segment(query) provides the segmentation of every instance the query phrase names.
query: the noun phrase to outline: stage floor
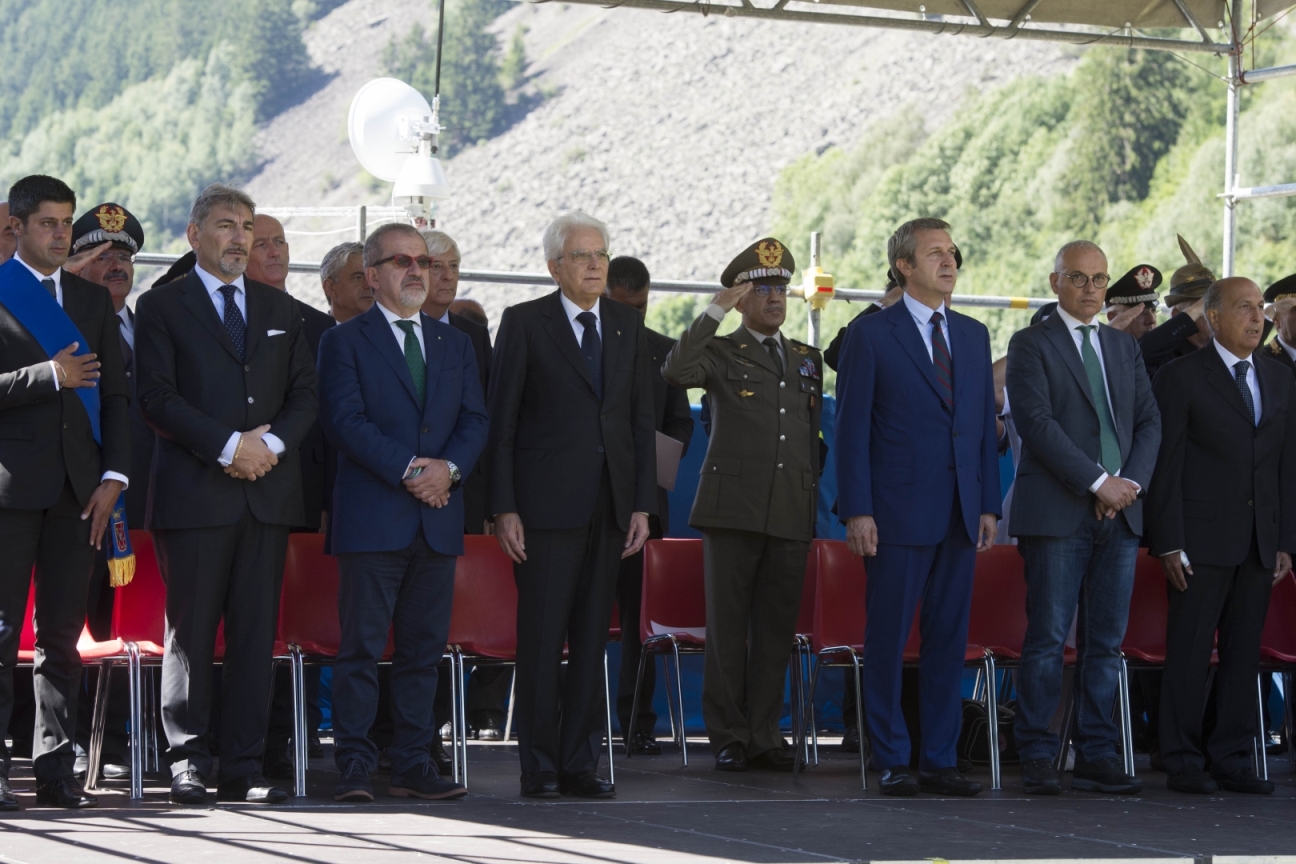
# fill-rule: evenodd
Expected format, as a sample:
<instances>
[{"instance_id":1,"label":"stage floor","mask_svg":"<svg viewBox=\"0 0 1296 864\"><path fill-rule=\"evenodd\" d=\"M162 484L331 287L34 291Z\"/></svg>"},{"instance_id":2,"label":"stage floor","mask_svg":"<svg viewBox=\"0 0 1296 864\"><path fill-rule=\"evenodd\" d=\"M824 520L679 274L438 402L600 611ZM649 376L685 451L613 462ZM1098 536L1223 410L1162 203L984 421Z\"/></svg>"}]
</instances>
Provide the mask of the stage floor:
<instances>
[{"instance_id":1,"label":"stage floor","mask_svg":"<svg viewBox=\"0 0 1296 864\"><path fill-rule=\"evenodd\" d=\"M74 812L36 808L29 762L15 761L13 776L24 810L0 815L0 861L27 864L39 862L267 862L278 860L380 864L391 861L508 862L800 862L941 859L1205 858L1213 855L1296 855L1296 780L1285 757L1270 757L1270 773L1279 788L1271 798L1234 795L1198 798L1167 792L1163 775L1138 762L1148 790L1140 797L1105 797L1067 791L1055 799L1023 796L1015 766L1005 768L1005 790L971 799L885 799L874 790L860 792L856 759L821 746L821 762L794 784L789 774L718 774L704 742L698 741L686 769L673 746L661 757L616 760L617 800L603 803L568 798L546 804L519 799L515 747L470 743L470 796L458 802L412 804L384 797L386 775L374 777L378 800L367 806L340 805L330 800L336 775L330 759L314 760L308 773L311 797L273 808L225 804L202 809L169 807L162 780L150 777L144 802L132 803L121 786L102 789L98 810ZM977 774L989 786L988 769Z\"/></svg>"}]
</instances>

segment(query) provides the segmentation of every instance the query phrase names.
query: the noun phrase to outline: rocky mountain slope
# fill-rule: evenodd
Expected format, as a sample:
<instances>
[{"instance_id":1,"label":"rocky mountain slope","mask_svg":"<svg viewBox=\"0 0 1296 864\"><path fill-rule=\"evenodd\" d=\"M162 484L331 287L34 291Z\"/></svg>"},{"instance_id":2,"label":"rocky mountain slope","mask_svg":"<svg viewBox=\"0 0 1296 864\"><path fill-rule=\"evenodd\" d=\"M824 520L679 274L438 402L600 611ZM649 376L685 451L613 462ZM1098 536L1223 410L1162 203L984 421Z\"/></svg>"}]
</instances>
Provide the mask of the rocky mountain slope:
<instances>
[{"instance_id":1,"label":"rocky mountain slope","mask_svg":"<svg viewBox=\"0 0 1296 864\"><path fill-rule=\"evenodd\" d=\"M610 224L613 253L638 255L661 278L715 279L732 255L769 228L772 187L780 169L805 153L854 142L865 130L905 112L918 112L930 131L947 120L970 92L993 87L1024 74L1057 75L1071 69L1077 53L1062 46L908 34L888 31L656 13L572 5L526 3L507 11L494 25L502 45L524 26L532 109L495 138L452 155L446 166L455 196L440 209L440 224L461 243L465 268L543 271L540 236L549 219L568 209L582 208ZM434 7L426 0L349 0L314 25L305 36L313 61L330 76L327 84L262 127L256 141L265 162L247 187L261 206L386 204L391 188L364 176L346 141L346 112L355 90L380 73L382 48L416 21L431 25ZM347 220L294 217L288 230L333 234L290 234L294 259L317 261L328 247L350 237ZM492 315L533 293L523 288L464 284L462 294L480 299ZM295 275L290 289L304 299L322 306L317 280Z\"/></svg>"}]
</instances>

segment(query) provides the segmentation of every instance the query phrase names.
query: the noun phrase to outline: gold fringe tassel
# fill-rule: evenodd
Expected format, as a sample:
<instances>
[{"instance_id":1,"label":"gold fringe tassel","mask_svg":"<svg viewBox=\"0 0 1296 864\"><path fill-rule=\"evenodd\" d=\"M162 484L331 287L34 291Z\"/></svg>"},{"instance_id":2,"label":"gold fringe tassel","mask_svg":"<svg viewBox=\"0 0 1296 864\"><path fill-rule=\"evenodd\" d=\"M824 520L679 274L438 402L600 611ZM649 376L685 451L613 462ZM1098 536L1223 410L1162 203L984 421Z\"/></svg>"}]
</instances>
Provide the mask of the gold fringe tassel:
<instances>
[{"instance_id":1,"label":"gold fringe tassel","mask_svg":"<svg viewBox=\"0 0 1296 864\"><path fill-rule=\"evenodd\" d=\"M110 586L114 588L123 587L131 582L135 574L136 557L132 554L124 557L109 558L107 562L110 576Z\"/></svg>"}]
</instances>

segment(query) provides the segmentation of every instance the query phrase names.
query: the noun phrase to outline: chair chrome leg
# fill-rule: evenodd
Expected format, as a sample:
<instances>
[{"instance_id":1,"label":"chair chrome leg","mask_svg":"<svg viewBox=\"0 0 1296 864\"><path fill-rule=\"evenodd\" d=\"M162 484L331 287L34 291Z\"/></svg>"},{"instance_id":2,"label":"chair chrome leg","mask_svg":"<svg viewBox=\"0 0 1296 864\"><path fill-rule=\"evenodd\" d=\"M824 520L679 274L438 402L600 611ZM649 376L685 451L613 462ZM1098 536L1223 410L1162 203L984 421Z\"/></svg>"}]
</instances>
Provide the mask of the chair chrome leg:
<instances>
[{"instance_id":1,"label":"chair chrome leg","mask_svg":"<svg viewBox=\"0 0 1296 864\"><path fill-rule=\"evenodd\" d=\"M683 764L686 768L688 764L686 734L686 724L683 705L682 688L682 676L679 650L677 641L672 637L671 642L674 664L676 695L677 706L679 714L678 721L679 739Z\"/></svg>"},{"instance_id":2,"label":"chair chrome leg","mask_svg":"<svg viewBox=\"0 0 1296 864\"><path fill-rule=\"evenodd\" d=\"M668 711L668 719L670 727L670 736L672 741L678 744L679 738L675 720L675 706L674 697L670 683L669 662L665 655L660 655L661 663L662 676L665 682L665 693Z\"/></svg>"},{"instance_id":3,"label":"chair chrome leg","mask_svg":"<svg viewBox=\"0 0 1296 864\"><path fill-rule=\"evenodd\" d=\"M810 705L813 706L816 693L820 666L816 665L810 669L810 680L808 696L807 698ZM810 716L813 717L813 711Z\"/></svg>"},{"instance_id":4,"label":"chair chrome leg","mask_svg":"<svg viewBox=\"0 0 1296 864\"><path fill-rule=\"evenodd\" d=\"M511 672L507 714L503 740L506 744L511 738L511 734L515 703L516 671L516 664L514 664Z\"/></svg>"},{"instance_id":5,"label":"chair chrome leg","mask_svg":"<svg viewBox=\"0 0 1296 864\"><path fill-rule=\"evenodd\" d=\"M653 662L648 652L641 650L632 702L632 709L626 729L622 730L625 742L624 747L626 758L632 758L632 744L634 727L638 720L638 711L640 704L640 695L647 662ZM669 683L666 690L669 696ZM673 716L671 720L673 729Z\"/></svg>"},{"instance_id":6,"label":"chair chrome leg","mask_svg":"<svg viewBox=\"0 0 1296 864\"><path fill-rule=\"evenodd\" d=\"M294 644L289 646L290 683L292 688L293 710L293 734L294 796L301 798L306 797L306 774L309 755L306 715L306 703L304 677L304 664L300 647Z\"/></svg>"},{"instance_id":7,"label":"chair chrome leg","mask_svg":"<svg viewBox=\"0 0 1296 864\"><path fill-rule=\"evenodd\" d=\"M609 783L615 785L615 774L613 752L614 742L612 726L612 720L607 652L605 647L603 660L604 672L606 731L609 769Z\"/></svg>"},{"instance_id":8,"label":"chair chrome leg","mask_svg":"<svg viewBox=\"0 0 1296 864\"><path fill-rule=\"evenodd\" d=\"M1118 680L1118 692L1124 765L1124 770L1127 775L1135 776L1135 768L1130 691L1129 671L1126 658L1122 655L1120 659L1120 676Z\"/></svg>"},{"instance_id":9,"label":"chair chrome leg","mask_svg":"<svg viewBox=\"0 0 1296 864\"><path fill-rule=\"evenodd\" d=\"M91 731L89 744L87 773L84 788L92 791L98 787L98 778L102 760L102 751L106 722L106 713L109 688L109 677L112 666L112 660L104 660L97 664L96 679L96 694L92 710Z\"/></svg>"},{"instance_id":10,"label":"chair chrome leg","mask_svg":"<svg viewBox=\"0 0 1296 864\"><path fill-rule=\"evenodd\" d=\"M1267 752L1268 734L1265 722L1264 701L1260 673L1256 679L1257 711L1257 735L1255 748L1256 752L1256 773L1262 780L1268 780Z\"/></svg>"},{"instance_id":11,"label":"chair chrome leg","mask_svg":"<svg viewBox=\"0 0 1296 864\"><path fill-rule=\"evenodd\" d=\"M986 705L988 720L988 741L991 766L991 787L993 791L1001 790L1001 758L999 742L997 676L994 658L990 651L985 650L983 667L985 682Z\"/></svg>"},{"instance_id":12,"label":"chair chrome leg","mask_svg":"<svg viewBox=\"0 0 1296 864\"><path fill-rule=\"evenodd\" d=\"M808 700L808 716L809 732L814 765L819 765L819 758L817 734L817 718L814 700L811 696ZM803 646L805 669L804 677L808 679L812 678L816 667L810 642L806 640Z\"/></svg>"},{"instance_id":13,"label":"chair chrome leg","mask_svg":"<svg viewBox=\"0 0 1296 864\"><path fill-rule=\"evenodd\" d=\"M1074 701L1073 693L1065 692L1063 698L1064 711L1059 738L1059 749L1054 761L1054 768L1060 774L1064 773L1071 742L1073 727Z\"/></svg>"},{"instance_id":14,"label":"chair chrome leg","mask_svg":"<svg viewBox=\"0 0 1296 864\"><path fill-rule=\"evenodd\" d=\"M861 785L862 790L867 791L867 765L863 719L863 694L861 669L858 655L852 649L850 653L855 684L857 689L856 708L857 731L860 737L860 746L859 750Z\"/></svg>"},{"instance_id":15,"label":"chair chrome leg","mask_svg":"<svg viewBox=\"0 0 1296 864\"><path fill-rule=\"evenodd\" d=\"M1285 671L1280 673L1281 680L1283 684L1284 716L1284 735L1287 745L1289 767L1296 767L1296 744L1293 740L1293 732L1295 724L1293 722L1294 715L1292 703L1292 692L1291 687L1293 680L1291 673Z\"/></svg>"},{"instance_id":16,"label":"chair chrome leg","mask_svg":"<svg viewBox=\"0 0 1296 864\"><path fill-rule=\"evenodd\" d=\"M457 650L452 658L452 673L457 683L458 697L458 710L460 733L458 757L461 782L466 788L468 784L467 743L468 724L466 718L466 687L467 675L463 656L461 652Z\"/></svg>"},{"instance_id":17,"label":"chair chrome leg","mask_svg":"<svg viewBox=\"0 0 1296 864\"><path fill-rule=\"evenodd\" d=\"M130 701L130 799L135 800L143 800L143 756L141 658L138 646L134 643L127 643L129 697Z\"/></svg>"}]
</instances>

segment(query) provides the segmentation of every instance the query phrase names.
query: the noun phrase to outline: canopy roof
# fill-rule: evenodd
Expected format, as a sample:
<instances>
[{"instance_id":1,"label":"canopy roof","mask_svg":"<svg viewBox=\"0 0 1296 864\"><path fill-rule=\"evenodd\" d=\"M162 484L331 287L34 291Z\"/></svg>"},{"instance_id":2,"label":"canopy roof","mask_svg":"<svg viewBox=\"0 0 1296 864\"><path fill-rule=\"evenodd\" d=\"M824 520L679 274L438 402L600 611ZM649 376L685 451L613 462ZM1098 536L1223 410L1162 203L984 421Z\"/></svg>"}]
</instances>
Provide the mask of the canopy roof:
<instances>
[{"instance_id":1,"label":"canopy roof","mask_svg":"<svg viewBox=\"0 0 1296 864\"><path fill-rule=\"evenodd\" d=\"M1214 29L1226 16L1225 0L1091 0L973 0L969 5L960 0L822 0L830 3L866 9L920 14L920 6L925 6L926 15L975 17L978 10L985 18L1007 21L1021 21L1028 15L1035 23L1088 25L1123 29L1127 24L1135 28L1195 28L1197 24ZM1281 0L1268 0L1271 6L1284 5ZM1197 20L1190 20L1185 11Z\"/></svg>"}]
</instances>

